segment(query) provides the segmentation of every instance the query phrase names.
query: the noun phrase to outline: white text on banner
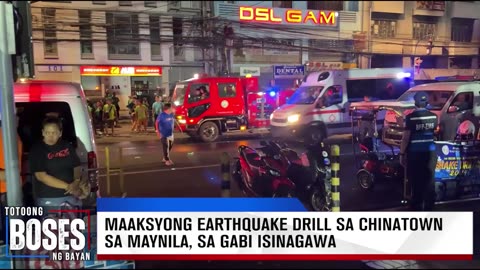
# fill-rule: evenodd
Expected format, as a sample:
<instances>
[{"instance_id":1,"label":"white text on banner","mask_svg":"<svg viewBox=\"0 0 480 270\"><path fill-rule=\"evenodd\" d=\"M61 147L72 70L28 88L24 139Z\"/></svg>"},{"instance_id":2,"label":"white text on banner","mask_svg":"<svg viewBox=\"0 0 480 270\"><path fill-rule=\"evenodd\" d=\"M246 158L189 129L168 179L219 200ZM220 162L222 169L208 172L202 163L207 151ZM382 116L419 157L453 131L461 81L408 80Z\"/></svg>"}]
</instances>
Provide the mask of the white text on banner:
<instances>
[{"instance_id":1,"label":"white text on banner","mask_svg":"<svg viewBox=\"0 0 480 270\"><path fill-rule=\"evenodd\" d=\"M265 255L327 255L333 258L337 255L384 255L389 259L388 255L404 255L414 257L414 255L455 256L473 255L473 214L468 212L355 212L333 213L295 212L151 212L98 212L98 254L113 259L117 254L132 259L156 255L244 255L248 254Z\"/></svg>"}]
</instances>

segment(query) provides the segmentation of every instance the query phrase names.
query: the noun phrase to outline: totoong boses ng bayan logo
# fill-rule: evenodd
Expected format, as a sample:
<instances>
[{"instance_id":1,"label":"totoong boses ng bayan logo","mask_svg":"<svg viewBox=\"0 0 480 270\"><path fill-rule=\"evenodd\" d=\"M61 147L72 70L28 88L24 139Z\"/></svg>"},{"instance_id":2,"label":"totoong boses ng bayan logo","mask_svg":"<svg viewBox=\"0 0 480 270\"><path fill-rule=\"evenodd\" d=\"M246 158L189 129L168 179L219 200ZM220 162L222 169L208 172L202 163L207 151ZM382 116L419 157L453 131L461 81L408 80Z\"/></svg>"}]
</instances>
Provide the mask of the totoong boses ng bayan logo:
<instances>
[{"instance_id":1,"label":"totoong boses ng bayan logo","mask_svg":"<svg viewBox=\"0 0 480 270\"><path fill-rule=\"evenodd\" d=\"M5 207L6 221L6 245L8 258L25 258L47 259L57 261L81 261L90 260L90 210L61 209L47 210L42 207ZM82 213L87 214L87 222L77 216Z\"/></svg>"}]
</instances>

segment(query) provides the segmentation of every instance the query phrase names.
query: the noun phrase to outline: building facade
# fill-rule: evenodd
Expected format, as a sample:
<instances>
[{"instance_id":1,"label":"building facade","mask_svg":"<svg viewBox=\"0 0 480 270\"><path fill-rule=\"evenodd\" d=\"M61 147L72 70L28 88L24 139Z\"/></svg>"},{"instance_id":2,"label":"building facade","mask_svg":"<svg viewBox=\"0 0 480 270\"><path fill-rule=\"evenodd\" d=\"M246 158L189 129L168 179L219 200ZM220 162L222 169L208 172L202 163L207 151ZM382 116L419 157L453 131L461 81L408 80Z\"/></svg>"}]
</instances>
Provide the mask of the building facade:
<instances>
[{"instance_id":1,"label":"building facade","mask_svg":"<svg viewBox=\"0 0 480 270\"><path fill-rule=\"evenodd\" d=\"M39 1L31 4L35 71L35 79L51 79L77 82L81 83L88 96L100 96L107 90L116 92L122 101L121 108L125 108L128 96L136 93L145 94L155 92L167 94L176 81L192 78L195 73L203 72L203 62L201 50L194 46L195 44L183 42L185 36L197 36L200 31L194 22L204 11L200 2L194 1Z\"/></svg>"},{"instance_id":2,"label":"building facade","mask_svg":"<svg viewBox=\"0 0 480 270\"><path fill-rule=\"evenodd\" d=\"M303 78L301 72L294 74L283 71L278 73L274 67L291 66L290 70L307 72L325 68L341 68L345 66L356 67L356 59L353 53L353 33L360 31L361 18L359 10L359 2L355 1L262 1L258 2L250 1L214 1L214 15L225 23L230 24L234 31L233 40L233 45L228 55L230 59L230 68L233 74L246 75L245 70L254 71L255 75L260 77L263 86L268 84L270 80L274 80L276 85L281 84L285 87L292 87L292 81L281 82L280 77Z\"/></svg>"},{"instance_id":3,"label":"building facade","mask_svg":"<svg viewBox=\"0 0 480 270\"><path fill-rule=\"evenodd\" d=\"M319 69L357 67L361 68L414 67L414 60L419 57L424 75L430 79L436 76L457 75L479 75L480 21L480 1L316 1L215 1L214 15L234 25L234 44L229 55L232 73L243 75L242 71L247 70L268 78L276 77L271 68L276 65L304 65L306 72ZM329 12L335 12L335 23L326 23ZM308 17L312 14L318 20Z\"/></svg>"},{"instance_id":4,"label":"building facade","mask_svg":"<svg viewBox=\"0 0 480 270\"><path fill-rule=\"evenodd\" d=\"M364 58L361 66L374 68L389 67L410 67L414 65L413 61L416 56L422 59L421 67L427 69L479 69L480 29L480 1L364 1L362 31L367 34L370 41L369 46L364 50L372 56ZM429 47L431 41L432 48Z\"/></svg>"}]
</instances>

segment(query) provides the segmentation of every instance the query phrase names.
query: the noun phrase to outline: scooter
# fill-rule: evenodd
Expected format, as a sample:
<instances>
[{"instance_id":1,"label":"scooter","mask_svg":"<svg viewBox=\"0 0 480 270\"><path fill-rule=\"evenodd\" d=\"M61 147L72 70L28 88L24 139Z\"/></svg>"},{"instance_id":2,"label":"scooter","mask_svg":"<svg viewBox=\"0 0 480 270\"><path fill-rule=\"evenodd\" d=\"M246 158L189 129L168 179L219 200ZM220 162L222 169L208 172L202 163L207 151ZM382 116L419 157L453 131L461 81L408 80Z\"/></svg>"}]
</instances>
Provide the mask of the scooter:
<instances>
[{"instance_id":1,"label":"scooter","mask_svg":"<svg viewBox=\"0 0 480 270\"><path fill-rule=\"evenodd\" d=\"M331 164L327 147L322 143L308 146L307 147L306 151L299 156L291 149L284 145L281 152L284 157L290 161L290 164L287 171L287 177L295 183L296 187L295 191L298 198L309 208L314 211L330 211L332 206L331 191Z\"/></svg>"},{"instance_id":2,"label":"scooter","mask_svg":"<svg viewBox=\"0 0 480 270\"><path fill-rule=\"evenodd\" d=\"M306 152L301 157L293 150L283 143L271 141L260 141L262 147L257 149L265 154L265 160L273 171L279 173L278 177L283 179L285 186L291 187L290 194L300 199L307 207L317 211L328 211L331 206L331 199L330 192L331 188L330 175L330 162L328 158L328 153L323 145L308 148ZM241 146L238 151L244 155L243 159L241 154L234 173L235 179L247 179L244 181L237 181L244 184L240 186L245 193L245 186L247 191L257 190L254 184L247 182L248 171L244 172L241 168L246 168L253 163L248 163L241 160L248 160L248 147ZM263 167L262 163L252 167ZM254 195L262 192L253 192ZM294 184L288 184L289 181Z\"/></svg>"},{"instance_id":3,"label":"scooter","mask_svg":"<svg viewBox=\"0 0 480 270\"><path fill-rule=\"evenodd\" d=\"M282 161L280 157L275 155L271 147L265 145L261 148L254 149L244 145L238 147L239 156L237 162L235 162L232 175L234 180L236 181L241 189L247 196L256 197L294 197L295 184L291 180L286 177L285 171L282 167Z\"/></svg>"}]
</instances>

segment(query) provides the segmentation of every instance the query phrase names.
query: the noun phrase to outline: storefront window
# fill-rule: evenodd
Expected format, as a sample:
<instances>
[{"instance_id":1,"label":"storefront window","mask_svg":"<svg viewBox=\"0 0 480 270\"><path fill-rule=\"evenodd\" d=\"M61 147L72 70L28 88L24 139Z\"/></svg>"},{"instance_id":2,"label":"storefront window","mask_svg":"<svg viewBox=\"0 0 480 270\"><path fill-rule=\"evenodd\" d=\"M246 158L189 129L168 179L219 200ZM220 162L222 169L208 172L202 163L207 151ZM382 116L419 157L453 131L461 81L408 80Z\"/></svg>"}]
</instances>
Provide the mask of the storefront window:
<instances>
[{"instance_id":1,"label":"storefront window","mask_svg":"<svg viewBox=\"0 0 480 270\"><path fill-rule=\"evenodd\" d=\"M97 90L101 90L101 82L100 77L94 76L82 76L81 79L81 84L84 90L86 91Z\"/></svg>"}]
</instances>

